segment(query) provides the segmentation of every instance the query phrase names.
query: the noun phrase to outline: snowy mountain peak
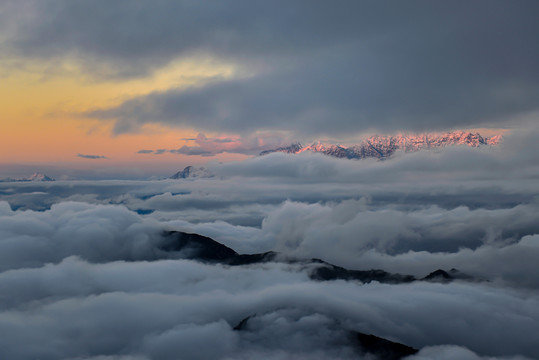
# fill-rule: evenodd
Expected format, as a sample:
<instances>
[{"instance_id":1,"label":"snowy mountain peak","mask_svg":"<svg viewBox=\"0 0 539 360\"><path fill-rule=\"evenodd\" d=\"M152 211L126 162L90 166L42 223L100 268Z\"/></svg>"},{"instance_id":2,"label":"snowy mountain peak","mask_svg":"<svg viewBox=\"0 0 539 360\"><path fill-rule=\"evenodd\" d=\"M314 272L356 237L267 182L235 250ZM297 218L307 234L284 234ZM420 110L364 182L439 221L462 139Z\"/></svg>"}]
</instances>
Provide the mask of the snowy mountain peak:
<instances>
[{"instance_id":1,"label":"snowy mountain peak","mask_svg":"<svg viewBox=\"0 0 539 360\"><path fill-rule=\"evenodd\" d=\"M54 179L44 174L40 173L35 173L25 180L30 181L54 181Z\"/></svg>"},{"instance_id":2,"label":"snowy mountain peak","mask_svg":"<svg viewBox=\"0 0 539 360\"><path fill-rule=\"evenodd\" d=\"M171 176L170 179L176 179L199 178L209 178L214 176L211 172L206 169L207 168L201 167L187 166L187 167Z\"/></svg>"},{"instance_id":3,"label":"snowy mountain peak","mask_svg":"<svg viewBox=\"0 0 539 360\"><path fill-rule=\"evenodd\" d=\"M485 141L487 145L498 145L500 144L502 140L502 136L500 135L493 135L495 136L485 138Z\"/></svg>"},{"instance_id":4,"label":"snowy mountain peak","mask_svg":"<svg viewBox=\"0 0 539 360\"><path fill-rule=\"evenodd\" d=\"M0 182L35 182L46 181L46 182L50 181L54 181L56 180L44 174L40 173L34 173L34 174L30 176L30 177L17 179L9 178L0 179Z\"/></svg>"},{"instance_id":5,"label":"snowy mountain peak","mask_svg":"<svg viewBox=\"0 0 539 360\"><path fill-rule=\"evenodd\" d=\"M372 157L383 159L390 157L397 151L412 152L421 150L460 145L475 147L486 145L498 145L502 139L501 135L489 137L484 137L477 133L461 131L453 131L455 132L437 133L427 133L411 135L399 134L391 136L385 136L375 135L368 138L359 144L348 147L332 144L325 144L319 141L304 147L299 143L295 143L287 147L283 147L272 150L263 151L260 155L264 155L274 152L282 152L295 154L307 151L322 153L331 156L340 158L357 159Z\"/></svg>"}]
</instances>

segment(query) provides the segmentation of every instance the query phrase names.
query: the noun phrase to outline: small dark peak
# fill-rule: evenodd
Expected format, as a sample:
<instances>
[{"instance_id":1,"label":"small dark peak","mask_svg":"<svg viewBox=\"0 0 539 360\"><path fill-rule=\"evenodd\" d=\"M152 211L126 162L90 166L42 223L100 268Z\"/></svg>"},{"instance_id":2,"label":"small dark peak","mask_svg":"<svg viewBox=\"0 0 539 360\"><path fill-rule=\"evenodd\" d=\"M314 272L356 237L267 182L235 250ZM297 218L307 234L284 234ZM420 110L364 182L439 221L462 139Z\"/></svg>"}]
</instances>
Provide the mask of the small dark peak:
<instances>
[{"instance_id":1,"label":"small dark peak","mask_svg":"<svg viewBox=\"0 0 539 360\"><path fill-rule=\"evenodd\" d=\"M234 250L208 237L196 234L174 231L168 231L163 234L163 240L158 249L168 252L172 252L181 253L181 257L184 258L203 261L218 262L226 262L238 255Z\"/></svg>"},{"instance_id":2,"label":"small dark peak","mask_svg":"<svg viewBox=\"0 0 539 360\"><path fill-rule=\"evenodd\" d=\"M241 265L245 265L269 262L276 259L277 253L271 251L263 253L253 254L239 254L232 249L208 237L196 234L176 231L165 231L158 246L160 250L173 254L173 258L179 258L217 263L234 266Z\"/></svg>"},{"instance_id":3,"label":"small dark peak","mask_svg":"<svg viewBox=\"0 0 539 360\"><path fill-rule=\"evenodd\" d=\"M250 315L243 319L235 326L233 328L234 331L239 331L246 330L248 321L250 320L253 315Z\"/></svg>"},{"instance_id":4,"label":"small dark peak","mask_svg":"<svg viewBox=\"0 0 539 360\"><path fill-rule=\"evenodd\" d=\"M381 283L397 284L413 282L417 279L411 275L393 274L380 269L364 270L350 270L334 265L325 262L318 259L313 259L313 262L321 264L323 266L318 266L311 271L309 275L311 279L319 281L344 280L356 280L364 283L368 283L372 281L377 281Z\"/></svg>"},{"instance_id":5,"label":"small dark peak","mask_svg":"<svg viewBox=\"0 0 539 360\"><path fill-rule=\"evenodd\" d=\"M455 279L456 278L449 273L441 269L439 269L432 272L423 278L422 280L437 282L449 282Z\"/></svg>"},{"instance_id":6,"label":"small dark peak","mask_svg":"<svg viewBox=\"0 0 539 360\"><path fill-rule=\"evenodd\" d=\"M462 272L454 268L453 268L448 271L445 271L441 269L432 272L423 278L422 280L434 282L450 282L455 280L480 281L479 279L475 279L472 276Z\"/></svg>"},{"instance_id":7,"label":"small dark peak","mask_svg":"<svg viewBox=\"0 0 539 360\"><path fill-rule=\"evenodd\" d=\"M408 356L416 354L419 350L409 346L372 335L353 331L351 333L352 341L362 354L370 354L381 360L398 360Z\"/></svg>"},{"instance_id":8,"label":"small dark peak","mask_svg":"<svg viewBox=\"0 0 539 360\"><path fill-rule=\"evenodd\" d=\"M231 258L228 262L229 265L245 265L270 262L275 260L277 256L277 252L269 251L268 252L255 254L241 254Z\"/></svg>"}]
</instances>

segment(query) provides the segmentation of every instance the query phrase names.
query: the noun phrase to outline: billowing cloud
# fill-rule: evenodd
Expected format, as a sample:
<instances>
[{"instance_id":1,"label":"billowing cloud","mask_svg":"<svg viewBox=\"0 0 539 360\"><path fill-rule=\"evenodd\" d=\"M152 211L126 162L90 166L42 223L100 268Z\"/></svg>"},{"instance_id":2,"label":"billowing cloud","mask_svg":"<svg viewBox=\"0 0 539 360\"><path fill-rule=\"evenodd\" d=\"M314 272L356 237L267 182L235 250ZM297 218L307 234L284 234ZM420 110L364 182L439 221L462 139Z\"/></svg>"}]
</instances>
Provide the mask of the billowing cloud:
<instances>
[{"instance_id":1,"label":"billowing cloud","mask_svg":"<svg viewBox=\"0 0 539 360\"><path fill-rule=\"evenodd\" d=\"M237 76L186 89L170 89L133 98L115 107L99 109L85 114L91 117L115 120L115 133L132 131L146 123L156 123L215 132L248 133L263 129L293 131L296 135L315 134L347 135L370 129L389 130L420 130L509 123L515 115L538 110L539 76L536 64L538 35L536 18L537 1L477 1L473 8L463 1L445 3L418 1L403 3L346 2L340 6L331 3L293 2L234 1L226 5L163 0L155 4L107 3L102 6L87 2L54 1L9 2L3 17L3 50L19 57L47 60L69 59L82 64L86 72L103 77L134 77L146 74L177 59L191 59L202 56L235 64L239 70Z\"/></svg>"},{"instance_id":2,"label":"billowing cloud","mask_svg":"<svg viewBox=\"0 0 539 360\"><path fill-rule=\"evenodd\" d=\"M155 181L61 181L42 183L0 183L0 357L12 359L175 359L180 353L195 359L305 358L361 359L350 339L350 331L368 333L421 349L412 359L531 359L539 357L536 336L539 325L539 276L536 270L539 254L538 199L539 157L537 124L528 124L525 130L511 131L499 147L450 147L432 151L400 154L386 161L337 159L317 154L272 154L239 162L206 164L214 177ZM273 250L296 259L318 258L353 270L379 269L422 277L434 270L456 268L472 278L446 284L421 281L396 285L339 280L319 282L311 279L302 263L273 262L243 266L227 266L182 259L159 248L164 230L187 231L209 236L243 254ZM202 138L209 148L233 143L234 138ZM245 318L250 317L243 330L233 330Z\"/></svg>"},{"instance_id":3,"label":"billowing cloud","mask_svg":"<svg viewBox=\"0 0 539 360\"><path fill-rule=\"evenodd\" d=\"M347 331L368 332L417 347L451 345L443 353L463 353L473 359L474 353L493 356L525 355L532 358L537 356L534 331L539 325L539 298L532 293L484 283L457 283L449 284L415 283L404 285L364 284L342 281L314 282L297 266L275 263L236 267L227 267L184 260L163 260L147 258L151 253L149 234L160 228L153 220L145 220L121 207L88 205L77 203L60 204L45 212L21 211L14 212L3 202L1 206L3 270L0 274L0 287L7 296L0 297L1 354L11 359L44 358L123 355L153 359L177 358L178 350L192 358L249 358L255 355L267 354L285 358L297 354L299 358L327 357L345 359L357 358L347 337ZM232 328L249 315L253 318L245 330L235 332ZM420 358L433 358L433 349L419 353ZM16 346L22 337L28 341L29 346ZM146 261L135 260L142 253ZM51 336L59 340L50 343Z\"/></svg>"},{"instance_id":4,"label":"billowing cloud","mask_svg":"<svg viewBox=\"0 0 539 360\"><path fill-rule=\"evenodd\" d=\"M12 359L105 356L121 355L145 359L174 359L180 351L192 358L251 358L255 356L352 359L357 357L349 341L347 331L369 332L417 347L459 344L453 346L426 348L418 354L418 359L434 359L439 354L463 354L472 359L482 358L475 353L497 356L523 354L532 358L537 355L534 336L539 320L537 297L533 294L487 284L461 284L361 285L351 282L334 282L314 283L295 267L282 264L232 268L179 260L133 261L133 255L152 254L148 234L161 227L118 207L103 207L65 203L44 212L14 212L2 204L1 216L13 226L2 226L3 254L10 255L12 269L0 273L0 290L9 296L1 297L0 328L5 335L0 340L3 355ZM233 327L246 317L255 315L245 331L234 331ZM23 336L32 346L15 346ZM25 255L26 261L22 262L15 254ZM59 340L50 343L51 335Z\"/></svg>"}]
</instances>

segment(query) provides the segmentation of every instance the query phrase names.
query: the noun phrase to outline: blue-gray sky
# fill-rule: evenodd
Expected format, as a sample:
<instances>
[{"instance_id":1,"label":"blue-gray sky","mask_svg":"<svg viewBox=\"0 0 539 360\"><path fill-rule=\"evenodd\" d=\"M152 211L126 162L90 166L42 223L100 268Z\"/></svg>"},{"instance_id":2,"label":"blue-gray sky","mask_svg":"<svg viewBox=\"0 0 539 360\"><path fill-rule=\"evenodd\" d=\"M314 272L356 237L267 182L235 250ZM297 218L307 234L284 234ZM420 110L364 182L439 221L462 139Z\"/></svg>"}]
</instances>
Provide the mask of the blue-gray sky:
<instances>
[{"instance_id":1,"label":"blue-gray sky","mask_svg":"<svg viewBox=\"0 0 539 360\"><path fill-rule=\"evenodd\" d=\"M100 106L83 114L88 117L115 121L114 133L133 132L149 122L204 131L250 134L262 130L286 130L297 136L341 136L368 131L435 130L462 127L501 127L514 125L514 117L539 110L539 26L537 20L539 4L534 0L504 1L491 0L461 1L250 1L241 0L222 2L177 1L9 1L3 5L1 50L28 59L53 62L68 58L77 63L90 78L116 80L141 77L180 59L210 58L217 63L232 64L236 69L233 76L214 78L188 88L168 88L129 98L115 106Z\"/></svg>"}]
</instances>

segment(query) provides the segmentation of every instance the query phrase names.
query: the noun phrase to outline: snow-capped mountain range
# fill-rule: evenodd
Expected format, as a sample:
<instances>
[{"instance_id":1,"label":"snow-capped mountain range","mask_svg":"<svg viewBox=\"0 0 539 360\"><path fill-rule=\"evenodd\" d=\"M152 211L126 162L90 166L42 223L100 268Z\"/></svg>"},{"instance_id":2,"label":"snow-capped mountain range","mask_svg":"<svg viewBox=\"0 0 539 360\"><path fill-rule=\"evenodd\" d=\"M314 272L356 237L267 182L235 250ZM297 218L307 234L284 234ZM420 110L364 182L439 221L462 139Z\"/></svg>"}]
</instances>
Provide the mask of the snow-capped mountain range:
<instances>
[{"instance_id":1,"label":"snow-capped mountain range","mask_svg":"<svg viewBox=\"0 0 539 360\"><path fill-rule=\"evenodd\" d=\"M0 179L0 182L41 182L54 181L56 180L44 174L40 173L35 173L29 177L25 178L15 179L10 178Z\"/></svg>"},{"instance_id":2,"label":"snow-capped mountain range","mask_svg":"<svg viewBox=\"0 0 539 360\"><path fill-rule=\"evenodd\" d=\"M316 142L308 146L304 146L298 142L291 145L261 152L260 155L264 155L275 152L281 152L293 154L301 153L307 151L315 152L339 158L358 159L368 158L372 157L380 159L386 159L398 151L411 152L427 149L439 148L449 146L464 145L472 147L477 147L485 145L498 145L503 138L499 135L488 137L483 137L479 133L475 133L460 131L440 133L430 133L411 135L400 134L392 136L383 136L375 135L365 140L360 144L347 147L339 145Z\"/></svg>"}]
</instances>

